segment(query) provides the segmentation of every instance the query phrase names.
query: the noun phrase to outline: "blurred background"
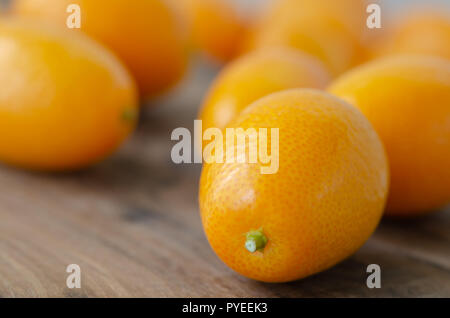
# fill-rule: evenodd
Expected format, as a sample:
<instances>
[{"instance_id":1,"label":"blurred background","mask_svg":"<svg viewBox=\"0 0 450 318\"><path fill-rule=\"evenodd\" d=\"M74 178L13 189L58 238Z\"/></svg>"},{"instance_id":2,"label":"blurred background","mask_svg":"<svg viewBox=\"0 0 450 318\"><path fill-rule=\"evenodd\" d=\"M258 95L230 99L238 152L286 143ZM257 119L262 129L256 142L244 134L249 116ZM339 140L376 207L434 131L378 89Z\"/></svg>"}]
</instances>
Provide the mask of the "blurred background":
<instances>
[{"instance_id":1,"label":"blurred background","mask_svg":"<svg viewBox=\"0 0 450 318\"><path fill-rule=\"evenodd\" d=\"M236 274L222 263L210 248L204 235L198 212L198 182L201 165L175 165L169 156L174 142L170 141L171 132L178 127L186 127L191 131L205 97L218 73L237 57L256 46L279 41L278 34L258 38L238 24L259 26L261 17L272 2L268 0L227 0L239 13L225 9L214 15L209 10L192 12L178 8L178 13L202 18L198 25L191 21L181 27L191 41L185 72L182 58L171 51L178 43L168 43L165 54L170 72L158 69L166 60L161 58L147 68L136 63L152 60L145 47L124 50L108 35L104 35L103 22L89 24L95 37L104 37L136 79L137 85L135 98L141 104L139 121L136 130L116 152L102 162L83 169L74 169L61 173L30 171L5 165L0 165L0 297L280 297L450 297L450 211L447 206L429 217L404 221L384 220L375 234L364 247L348 260L326 272L295 283L270 285L249 280ZM363 48L361 55L353 56L353 40L336 41L337 45L317 54L334 77L355 66L378 56L378 41L393 34L391 27L414 6L429 7L438 12L450 12L450 2L446 0L380 0L383 28L372 32L354 26L365 21L366 13L362 12L360 19L343 23L345 32L357 38ZM370 291L365 284L365 265L379 263L383 269L383 289ZM66 265L80 264L83 273L83 289L66 289ZM51 2L39 0L37 9L23 9L24 14L41 15L40 8ZM146 77L148 69L157 71L161 82ZM127 21L116 23L117 30L124 29L125 39ZM44 20L62 22L52 12ZM221 37L203 30L224 30ZM237 47L235 39L245 37L247 42ZM1 0L5 13L10 1ZM158 40L169 38L171 34L164 33ZM199 24L201 31L192 32ZM119 146L123 139L113 141ZM333 59L340 54L343 60ZM323 28L335 27L332 23ZM441 37L438 44L445 44ZM144 55L133 54L142 51Z\"/></svg>"}]
</instances>

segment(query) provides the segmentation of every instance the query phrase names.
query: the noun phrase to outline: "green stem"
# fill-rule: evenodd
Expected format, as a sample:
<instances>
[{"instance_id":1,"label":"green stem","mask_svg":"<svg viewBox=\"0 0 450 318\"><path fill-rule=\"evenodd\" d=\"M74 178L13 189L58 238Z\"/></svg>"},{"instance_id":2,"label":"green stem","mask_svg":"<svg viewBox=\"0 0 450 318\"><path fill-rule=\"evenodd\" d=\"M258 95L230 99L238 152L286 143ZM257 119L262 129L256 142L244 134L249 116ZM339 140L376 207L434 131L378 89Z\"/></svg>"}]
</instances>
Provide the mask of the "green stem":
<instances>
[{"instance_id":1,"label":"green stem","mask_svg":"<svg viewBox=\"0 0 450 318\"><path fill-rule=\"evenodd\" d=\"M246 233L246 238L245 247L249 252L253 253L256 251L262 251L266 245L268 241L267 237L263 234L262 228L261 228L257 230L253 230Z\"/></svg>"}]
</instances>

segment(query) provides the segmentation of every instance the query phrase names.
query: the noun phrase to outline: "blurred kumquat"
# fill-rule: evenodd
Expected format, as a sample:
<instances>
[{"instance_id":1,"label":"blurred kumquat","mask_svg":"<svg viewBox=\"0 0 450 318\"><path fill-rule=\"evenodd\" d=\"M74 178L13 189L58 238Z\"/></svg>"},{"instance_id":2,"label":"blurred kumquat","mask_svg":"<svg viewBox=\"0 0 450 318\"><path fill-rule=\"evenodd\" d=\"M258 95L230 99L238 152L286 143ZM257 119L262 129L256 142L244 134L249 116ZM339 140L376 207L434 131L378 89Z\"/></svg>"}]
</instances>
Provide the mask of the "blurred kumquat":
<instances>
[{"instance_id":1,"label":"blurred kumquat","mask_svg":"<svg viewBox=\"0 0 450 318\"><path fill-rule=\"evenodd\" d=\"M214 82L204 102L200 115L204 129L215 127L222 129L247 106L258 99L274 92L292 88L324 88L332 78L324 65L318 59L298 51L287 48L273 48L260 50L241 57L226 67Z\"/></svg>"},{"instance_id":2,"label":"blurred kumquat","mask_svg":"<svg viewBox=\"0 0 450 318\"><path fill-rule=\"evenodd\" d=\"M187 18L188 23L190 27L190 39L194 48L199 49L218 62L228 62L238 54L246 27L244 20L240 17L235 7L228 0L174 0L173 2Z\"/></svg>"},{"instance_id":3,"label":"blurred kumquat","mask_svg":"<svg viewBox=\"0 0 450 318\"><path fill-rule=\"evenodd\" d=\"M329 89L330 92L346 100L361 110L372 123L385 145L390 164L391 176L390 192L387 207L387 215L406 216L429 212L450 202L450 60L435 57L402 55L377 60L348 72L334 82Z\"/></svg>"},{"instance_id":4,"label":"blurred kumquat","mask_svg":"<svg viewBox=\"0 0 450 318\"><path fill-rule=\"evenodd\" d=\"M142 96L149 97L161 94L178 82L184 73L187 63L186 35L182 30L186 27L176 12L166 0L133 0L132 2L120 0L14 0L12 10L15 15L35 18L47 22L52 22L63 28L67 28L66 24L68 16L67 9L69 5L74 4L79 5L81 10L81 30L109 47L122 59L137 81Z\"/></svg>"},{"instance_id":5,"label":"blurred kumquat","mask_svg":"<svg viewBox=\"0 0 450 318\"><path fill-rule=\"evenodd\" d=\"M63 29L50 29L29 21L8 20L0 22L0 94L0 160L13 165L36 170L69 170L81 168L101 160L117 148L132 131L136 123L138 112L138 102L135 84L128 72L115 56L106 49L82 34L75 34Z\"/></svg>"},{"instance_id":6,"label":"blurred kumquat","mask_svg":"<svg viewBox=\"0 0 450 318\"><path fill-rule=\"evenodd\" d=\"M440 12L428 9L422 10L414 10L407 15L403 17L393 26L391 31L384 41L380 41L378 46L375 51L377 56L397 54L423 54L436 56L450 59L450 12Z\"/></svg>"}]
</instances>

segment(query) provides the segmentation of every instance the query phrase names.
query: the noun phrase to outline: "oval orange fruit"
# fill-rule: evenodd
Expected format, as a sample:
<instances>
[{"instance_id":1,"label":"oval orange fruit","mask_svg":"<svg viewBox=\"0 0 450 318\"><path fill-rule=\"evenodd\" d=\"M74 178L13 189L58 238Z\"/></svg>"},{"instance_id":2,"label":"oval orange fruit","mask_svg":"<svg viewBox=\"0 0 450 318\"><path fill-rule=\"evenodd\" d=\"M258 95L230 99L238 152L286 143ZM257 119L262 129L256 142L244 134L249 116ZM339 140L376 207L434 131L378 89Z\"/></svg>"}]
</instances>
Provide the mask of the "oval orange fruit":
<instances>
[{"instance_id":1,"label":"oval orange fruit","mask_svg":"<svg viewBox=\"0 0 450 318\"><path fill-rule=\"evenodd\" d=\"M75 34L65 30L55 30L42 27L38 24L21 21L0 21L0 146L0 160L21 167L40 170L63 170L80 168L100 160L116 149L134 128L138 111L137 93L134 82L123 65L107 50L82 34Z\"/></svg>"},{"instance_id":2,"label":"oval orange fruit","mask_svg":"<svg viewBox=\"0 0 450 318\"><path fill-rule=\"evenodd\" d=\"M240 58L229 65L219 74L206 97L199 115L204 129L215 127L222 129L246 107L251 103L264 96L277 91L293 88L324 88L332 78L323 64L315 58L295 50L286 48L278 49L264 49L251 53Z\"/></svg>"},{"instance_id":3,"label":"oval orange fruit","mask_svg":"<svg viewBox=\"0 0 450 318\"><path fill-rule=\"evenodd\" d=\"M353 70L336 80L328 90L334 94L350 102L362 111L372 123L385 145L390 164L391 174L391 183L387 209L389 215L407 216L427 212L450 202L450 61L440 58L421 56L398 56L377 60Z\"/></svg>"},{"instance_id":4,"label":"oval orange fruit","mask_svg":"<svg viewBox=\"0 0 450 318\"><path fill-rule=\"evenodd\" d=\"M261 174L262 163L205 163L201 174L199 197L201 217L207 238L214 251L228 266L246 277L267 282L286 282L302 278L327 269L355 252L369 237L375 229L382 215L388 188L388 167L382 143L369 122L356 108L329 94L311 89L294 89L268 95L249 106L231 123L230 128L279 128L279 171L274 174ZM228 144L226 150L236 150L237 146ZM269 143L276 142L269 138Z\"/></svg>"},{"instance_id":5,"label":"oval orange fruit","mask_svg":"<svg viewBox=\"0 0 450 318\"><path fill-rule=\"evenodd\" d=\"M135 0L131 1L115 0L15 0L12 10L14 14L22 16L40 19L46 22L53 22L63 28L67 28L66 22L70 15L67 11L68 6L74 4L80 6L81 20L81 30L109 47L122 59L137 81L141 94L145 97L151 97L162 93L178 82L185 71L187 60L186 39L179 18L172 7L164 0Z\"/></svg>"},{"instance_id":6,"label":"oval orange fruit","mask_svg":"<svg viewBox=\"0 0 450 318\"><path fill-rule=\"evenodd\" d=\"M286 46L301 50L316 57L322 61L334 75L338 75L358 63L365 54L362 43L363 34L358 30L364 30L365 1L340 1L320 0L314 1L292 0L276 1L274 6L260 20L257 24L254 31L249 33L249 43L244 44L247 49Z\"/></svg>"}]
</instances>

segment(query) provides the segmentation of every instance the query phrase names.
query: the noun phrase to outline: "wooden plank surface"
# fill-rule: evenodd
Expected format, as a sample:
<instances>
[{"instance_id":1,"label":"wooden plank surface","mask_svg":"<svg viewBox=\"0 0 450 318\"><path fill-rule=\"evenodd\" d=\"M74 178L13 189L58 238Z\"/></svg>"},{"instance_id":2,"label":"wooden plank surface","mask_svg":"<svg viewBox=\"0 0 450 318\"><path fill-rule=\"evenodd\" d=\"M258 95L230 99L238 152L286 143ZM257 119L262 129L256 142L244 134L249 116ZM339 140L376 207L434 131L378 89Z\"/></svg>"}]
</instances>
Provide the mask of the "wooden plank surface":
<instances>
[{"instance_id":1,"label":"wooden plank surface","mask_svg":"<svg viewBox=\"0 0 450 318\"><path fill-rule=\"evenodd\" d=\"M280 297L410 297L450 297L450 209L419 219L407 221L383 221L376 233L363 248L350 258L332 269L301 281L287 284L266 284L252 281L238 275L221 263L210 248L202 231L197 202L197 186L201 167L197 165L174 165L170 159L170 132L176 127L192 127L197 105L211 76L195 76L189 86L180 88L176 95L158 103L159 108L146 110L138 131L116 155L101 164L82 172L63 174L49 174L31 173L0 166L0 297ZM382 272L382 288L374 290L366 287L366 266L373 263L380 264ZM73 263L80 265L82 276L82 289L68 289L66 285L66 266Z\"/></svg>"}]
</instances>

